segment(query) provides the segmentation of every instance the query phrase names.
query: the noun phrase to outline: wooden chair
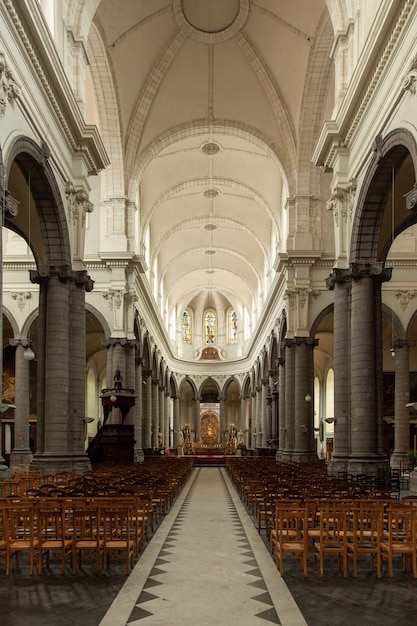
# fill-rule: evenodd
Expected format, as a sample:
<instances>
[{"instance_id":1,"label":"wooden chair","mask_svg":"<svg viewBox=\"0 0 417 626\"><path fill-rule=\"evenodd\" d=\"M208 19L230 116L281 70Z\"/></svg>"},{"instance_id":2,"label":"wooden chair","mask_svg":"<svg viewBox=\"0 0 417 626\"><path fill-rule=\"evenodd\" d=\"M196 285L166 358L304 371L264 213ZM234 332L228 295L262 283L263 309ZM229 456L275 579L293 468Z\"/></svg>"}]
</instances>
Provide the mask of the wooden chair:
<instances>
[{"instance_id":1,"label":"wooden chair","mask_svg":"<svg viewBox=\"0 0 417 626\"><path fill-rule=\"evenodd\" d=\"M348 508L341 503L333 502L326 504L321 504L319 508L319 537L315 540L313 545L314 551L314 559L315 567L318 560L319 561L320 571L320 576L324 576L324 559L332 555L338 559L339 571L343 566L343 575L347 578L347 536L348 526L347 522Z\"/></svg>"},{"instance_id":2,"label":"wooden chair","mask_svg":"<svg viewBox=\"0 0 417 626\"><path fill-rule=\"evenodd\" d=\"M61 574L65 573L66 560L69 556L71 563L73 539L70 536L69 520L65 510L65 501L60 499L51 499L38 502L37 507L37 526L39 541L39 564L38 571L41 575L43 567L43 558L46 557L46 565L49 569L50 563L50 552L56 552L61 557Z\"/></svg>"},{"instance_id":3,"label":"wooden chair","mask_svg":"<svg viewBox=\"0 0 417 626\"><path fill-rule=\"evenodd\" d=\"M410 561L414 578L417 578L417 513L414 506L400 506L398 500L395 505L389 505L387 513L387 526L381 544L382 556L388 560L388 570L390 579L394 577L393 570L393 557L400 554L403 558L403 566L404 572L407 568L408 561Z\"/></svg>"},{"instance_id":4,"label":"wooden chair","mask_svg":"<svg viewBox=\"0 0 417 626\"><path fill-rule=\"evenodd\" d=\"M16 566L19 567L19 556L21 552L28 552L30 560L30 575L34 574L35 557L39 558L39 540L37 535L37 531L35 509L33 501L28 500L24 502L5 503L5 514L6 552L6 575L10 574L12 556L15 556Z\"/></svg>"},{"instance_id":5,"label":"wooden chair","mask_svg":"<svg viewBox=\"0 0 417 626\"><path fill-rule=\"evenodd\" d=\"M131 519L133 507L122 504L114 503L101 509L100 514L104 545L103 568L104 573L109 566L110 558L110 554L113 552L119 553L124 551L126 562L126 573L128 574L133 566L135 551L135 542L132 538L131 529Z\"/></svg>"},{"instance_id":6,"label":"wooden chair","mask_svg":"<svg viewBox=\"0 0 417 626\"><path fill-rule=\"evenodd\" d=\"M357 569L358 557L362 557L370 554L371 568L373 572L375 560L377 577L381 578L381 541L383 525L383 505L375 506L370 505L357 508L353 511L353 531L352 536L348 537L347 546L348 559L351 558L353 562L353 575L357 578Z\"/></svg>"},{"instance_id":7,"label":"wooden chair","mask_svg":"<svg viewBox=\"0 0 417 626\"><path fill-rule=\"evenodd\" d=\"M104 542L100 519L100 509L97 501L82 498L78 498L72 503L71 512L72 536L72 571L76 575L78 567L82 567L82 560L85 553L91 553L95 558L95 568L97 575L102 570L101 561L104 549Z\"/></svg>"},{"instance_id":8,"label":"wooden chair","mask_svg":"<svg viewBox=\"0 0 417 626\"><path fill-rule=\"evenodd\" d=\"M7 540L6 519L5 521L6 515L6 504L4 500L1 500L0 503L0 557L6 557Z\"/></svg>"},{"instance_id":9,"label":"wooden chair","mask_svg":"<svg viewBox=\"0 0 417 626\"><path fill-rule=\"evenodd\" d=\"M274 528L271 529L270 537L271 547L271 554L276 554L277 528L277 518L278 510L283 509L298 510L303 504L301 500L277 499L275 503Z\"/></svg>"},{"instance_id":10,"label":"wooden chair","mask_svg":"<svg viewBox=\"0 0 417 626\"><path fill-rule=\"evenodd\" d=\"M307 525L307 512L304 507L294 506L290 505L277 507L276 512L276 524L275 528L276 534L275 544L276 564L280 572L281 576L284 576L284 554L287 553L295 554L301 558L301 566L303 571L304 577L307 577L308 544Z\"/></svg>"}]
</instances>

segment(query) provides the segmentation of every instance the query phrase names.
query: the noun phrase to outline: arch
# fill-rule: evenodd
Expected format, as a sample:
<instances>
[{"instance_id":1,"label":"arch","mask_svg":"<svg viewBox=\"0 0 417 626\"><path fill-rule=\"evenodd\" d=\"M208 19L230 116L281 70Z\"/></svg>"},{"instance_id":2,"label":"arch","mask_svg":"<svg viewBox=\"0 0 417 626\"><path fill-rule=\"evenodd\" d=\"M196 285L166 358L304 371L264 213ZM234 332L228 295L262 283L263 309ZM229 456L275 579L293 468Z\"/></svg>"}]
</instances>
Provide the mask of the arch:
<instances>
[{"instance_id":1,"label":"arch","mask_svg":"<svg viewBox=\"0 0 417 626\"><path fill-rule=\"evenodd\" d=\"M412 160L414 175L413 185L416 179L417 163L417 145L415 139L407 129L401 128L391 132L383 140L380 135L375 140L373 146L374 153L359 194L352 230L350 257L351 263L372 263L385 260L391 241L381 248L380 241L381 226L390 191L392 187L393 168L399 168L409 155ZM398 235L404 228L417 221L417 217L413 213L407 222L396 225L394 236Z\"/></svg>"},{"instance_id":2,"label":"arch","mask_svg":"<svg viewBox=\"0 0 417 626\"><path fill-rule=\"evenodd\" d=\"M57 182L49 161L49 148L44 141L40 147L32 140L26 137L20 137L12 145L7 156L7 168L6 179L8 181L12 164L16 163L28 183L29 172L30 174L30 189L34 199L42 236L42 250L32 248L37 264L41 262L52 265L64 265L71 266L71 256L68 227L65 210ZM27 240L29 239L29 233L23 233ZM13 223L9 225L13 230Z\"/></svg>"},{"instance_id":3,"label":"arch","mask_svg":"<svg viewBox=\"0 0 417 626\"><path fill-rule=\"evenodd\" d=\"M21 334L20 332L18 323L14 315L10 309L6 306L5 306L3 302L2 309L2 313L6 318L10 324L11 327L13 332L13 338L17 338L21 335L24 336L23 333L23 329ZM1 327L3 330L3 322L1 322ZM3 337L2 340L3 342Z\"/></svg>"},{"instance_id":4,"label":"arch","mask_svg":"<svg viewBox=\"0 0 417 626\"><path fill-rule=\"evenodd\" d=\"M291 179L290 172L283 166L286 162L285 152L257 129L244 124L231 120L218 121L210 123L204 119L185 122L167 130L153 140L138 156L136 168L132 173L130 185L128 189L129 198L136 198L136 189L148 165L166 148L170 146L180 139L216 134L243 138L262 150L271 157L282 177L285 185L288 186ZM288 193L295 192L294 184Z\"/></svg>"},{"instance_id":5,"label":"arch","mask_svg":"<svg viewBox=\"0 0 417 626\"><path fill-rule=\"evenodd\" d=\"M107 320L101 312L92 303L86 302L85 306L86 310L96 317L103 329L104 337L111 337L111 328Z\"/></svg>"},{"instance_id":6,"label":"arch","mask_svg":"<svg viewBox=\"0 0 417 626\"><path fill-rule=\"evenodd\" d=\"M317 333L319 328L322 321L330 314L334 312L334 304L332 303L324 308L316 317L311 326L310 336L314 338Z\"/></svg>"}]
</instances>

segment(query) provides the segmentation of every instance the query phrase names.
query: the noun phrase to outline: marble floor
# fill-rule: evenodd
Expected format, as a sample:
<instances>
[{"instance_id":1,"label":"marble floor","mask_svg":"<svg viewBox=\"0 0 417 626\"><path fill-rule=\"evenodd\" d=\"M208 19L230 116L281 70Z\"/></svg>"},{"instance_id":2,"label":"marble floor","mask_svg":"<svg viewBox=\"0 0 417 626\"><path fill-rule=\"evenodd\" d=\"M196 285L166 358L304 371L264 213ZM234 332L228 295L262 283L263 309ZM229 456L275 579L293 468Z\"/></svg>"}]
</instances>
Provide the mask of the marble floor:
<instances>
[{"instance_id":1,"label":"marble floor","mask_svg":"<svg viewBox=\"0 0 417 626\"><path fill-rule=\"evenodd\" d=\"M192 625L207 626L280 624L284 626L329 626L354 624L360 626L404 626L417 622L417 581L408 573L402 572L401 563L396 564L394 581L385 575L378 581L366 566L361 568L357 580L350 576L345 580L336 567L326 569L325 576L321 579L310 562L308 579L302 578L297 561L290 556L286 565L285 581L281 578L271 557L264 534L260 533L241 502L224 468L202 467L194 470L188 482L141 555L129 577L124 574L124 564L114 561L106 574L97 576L88 565L74 576L67 572L63 577L59 572L59 565L52 563L51 570L40 576L30 576L24 563L8 577L0 570L0 626L151 626Z\"/></svg>"}]
</instances>

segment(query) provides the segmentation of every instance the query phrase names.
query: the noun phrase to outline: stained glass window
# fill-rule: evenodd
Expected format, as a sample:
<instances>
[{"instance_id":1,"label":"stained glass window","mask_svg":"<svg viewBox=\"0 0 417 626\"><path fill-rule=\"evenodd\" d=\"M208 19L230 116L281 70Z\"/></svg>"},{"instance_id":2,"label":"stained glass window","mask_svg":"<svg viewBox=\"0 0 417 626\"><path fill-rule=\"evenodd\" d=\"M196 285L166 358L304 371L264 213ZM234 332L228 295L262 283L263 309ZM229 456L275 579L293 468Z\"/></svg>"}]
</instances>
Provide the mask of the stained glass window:
<instances>
[{"instance_id":1,"label":"stained glass window","mask_svg":"<svg viewBox=\"0 0 417 626\"><path fill-rule=\"evenodd\" d=\"M205 325L205 344L211 345L216 343L216 314L214 310L207 310L204 317Z\"/></svg>"},{"instance_id":2,"label":"stained glass window","mask_svg":"<svg viewBox=\"0 0 417 626\"><path fill-rule=\"evenodd\" d=\"M237 315L234 310L229 310L228 317L228 340L230 344L237 343L238 339L238 324Z\"/></svg>"},{"instance_id":3,"label":"stained glass window","mask_svg":"<svg viewBox=\"0 0 417 626\"><path fill-rule=\"evenodd\" d=\"M183 311L182 320L182 341L185 343L191 344L192 340L192 326L191 322L192 320L191 316L191 312L187 309Z\"/></svg>"}]
</instances>

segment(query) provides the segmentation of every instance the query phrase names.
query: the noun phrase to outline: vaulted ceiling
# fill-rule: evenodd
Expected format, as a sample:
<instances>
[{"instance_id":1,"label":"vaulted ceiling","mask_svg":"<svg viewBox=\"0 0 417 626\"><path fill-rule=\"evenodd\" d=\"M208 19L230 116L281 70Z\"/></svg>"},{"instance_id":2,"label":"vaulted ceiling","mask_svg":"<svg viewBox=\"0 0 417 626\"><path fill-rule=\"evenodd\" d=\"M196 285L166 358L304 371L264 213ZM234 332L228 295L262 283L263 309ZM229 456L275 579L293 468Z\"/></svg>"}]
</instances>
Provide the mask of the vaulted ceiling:
<instances>
[{"instance_id":1,"label":"vaulted ceiling","mask_svg":"<svg viewBox=\"0 0 417 626\"><path fill-rule=\"evenodd\" d=\"M257 319L273 280L273 266L277 253L285 249L289 219L285 206L286 199L299 188L296 173L302 158L310 168L312 136L322 122L325 105L317 100L330 98L326 84L320 92L311 93L311 73L324 49L324 63L329 66L330 29L325 0L298 0L294 2L270 0L125 0L121 3L110 0L100 0L92 26L103 38L110 63L119 115L122 151L129 195L135 195L140 217L137 227L150 270L155 273L161 313L166 317L190 304L198 311L210 303L226 308L231 306L241 313L244 309ZM311 109L311 98L315 99L315 109L320 111L319 120ZM303 132L310 143L302 155ZM319 42L324 32L327 37L324 46Z\"/></svg>"}]
</instances>

